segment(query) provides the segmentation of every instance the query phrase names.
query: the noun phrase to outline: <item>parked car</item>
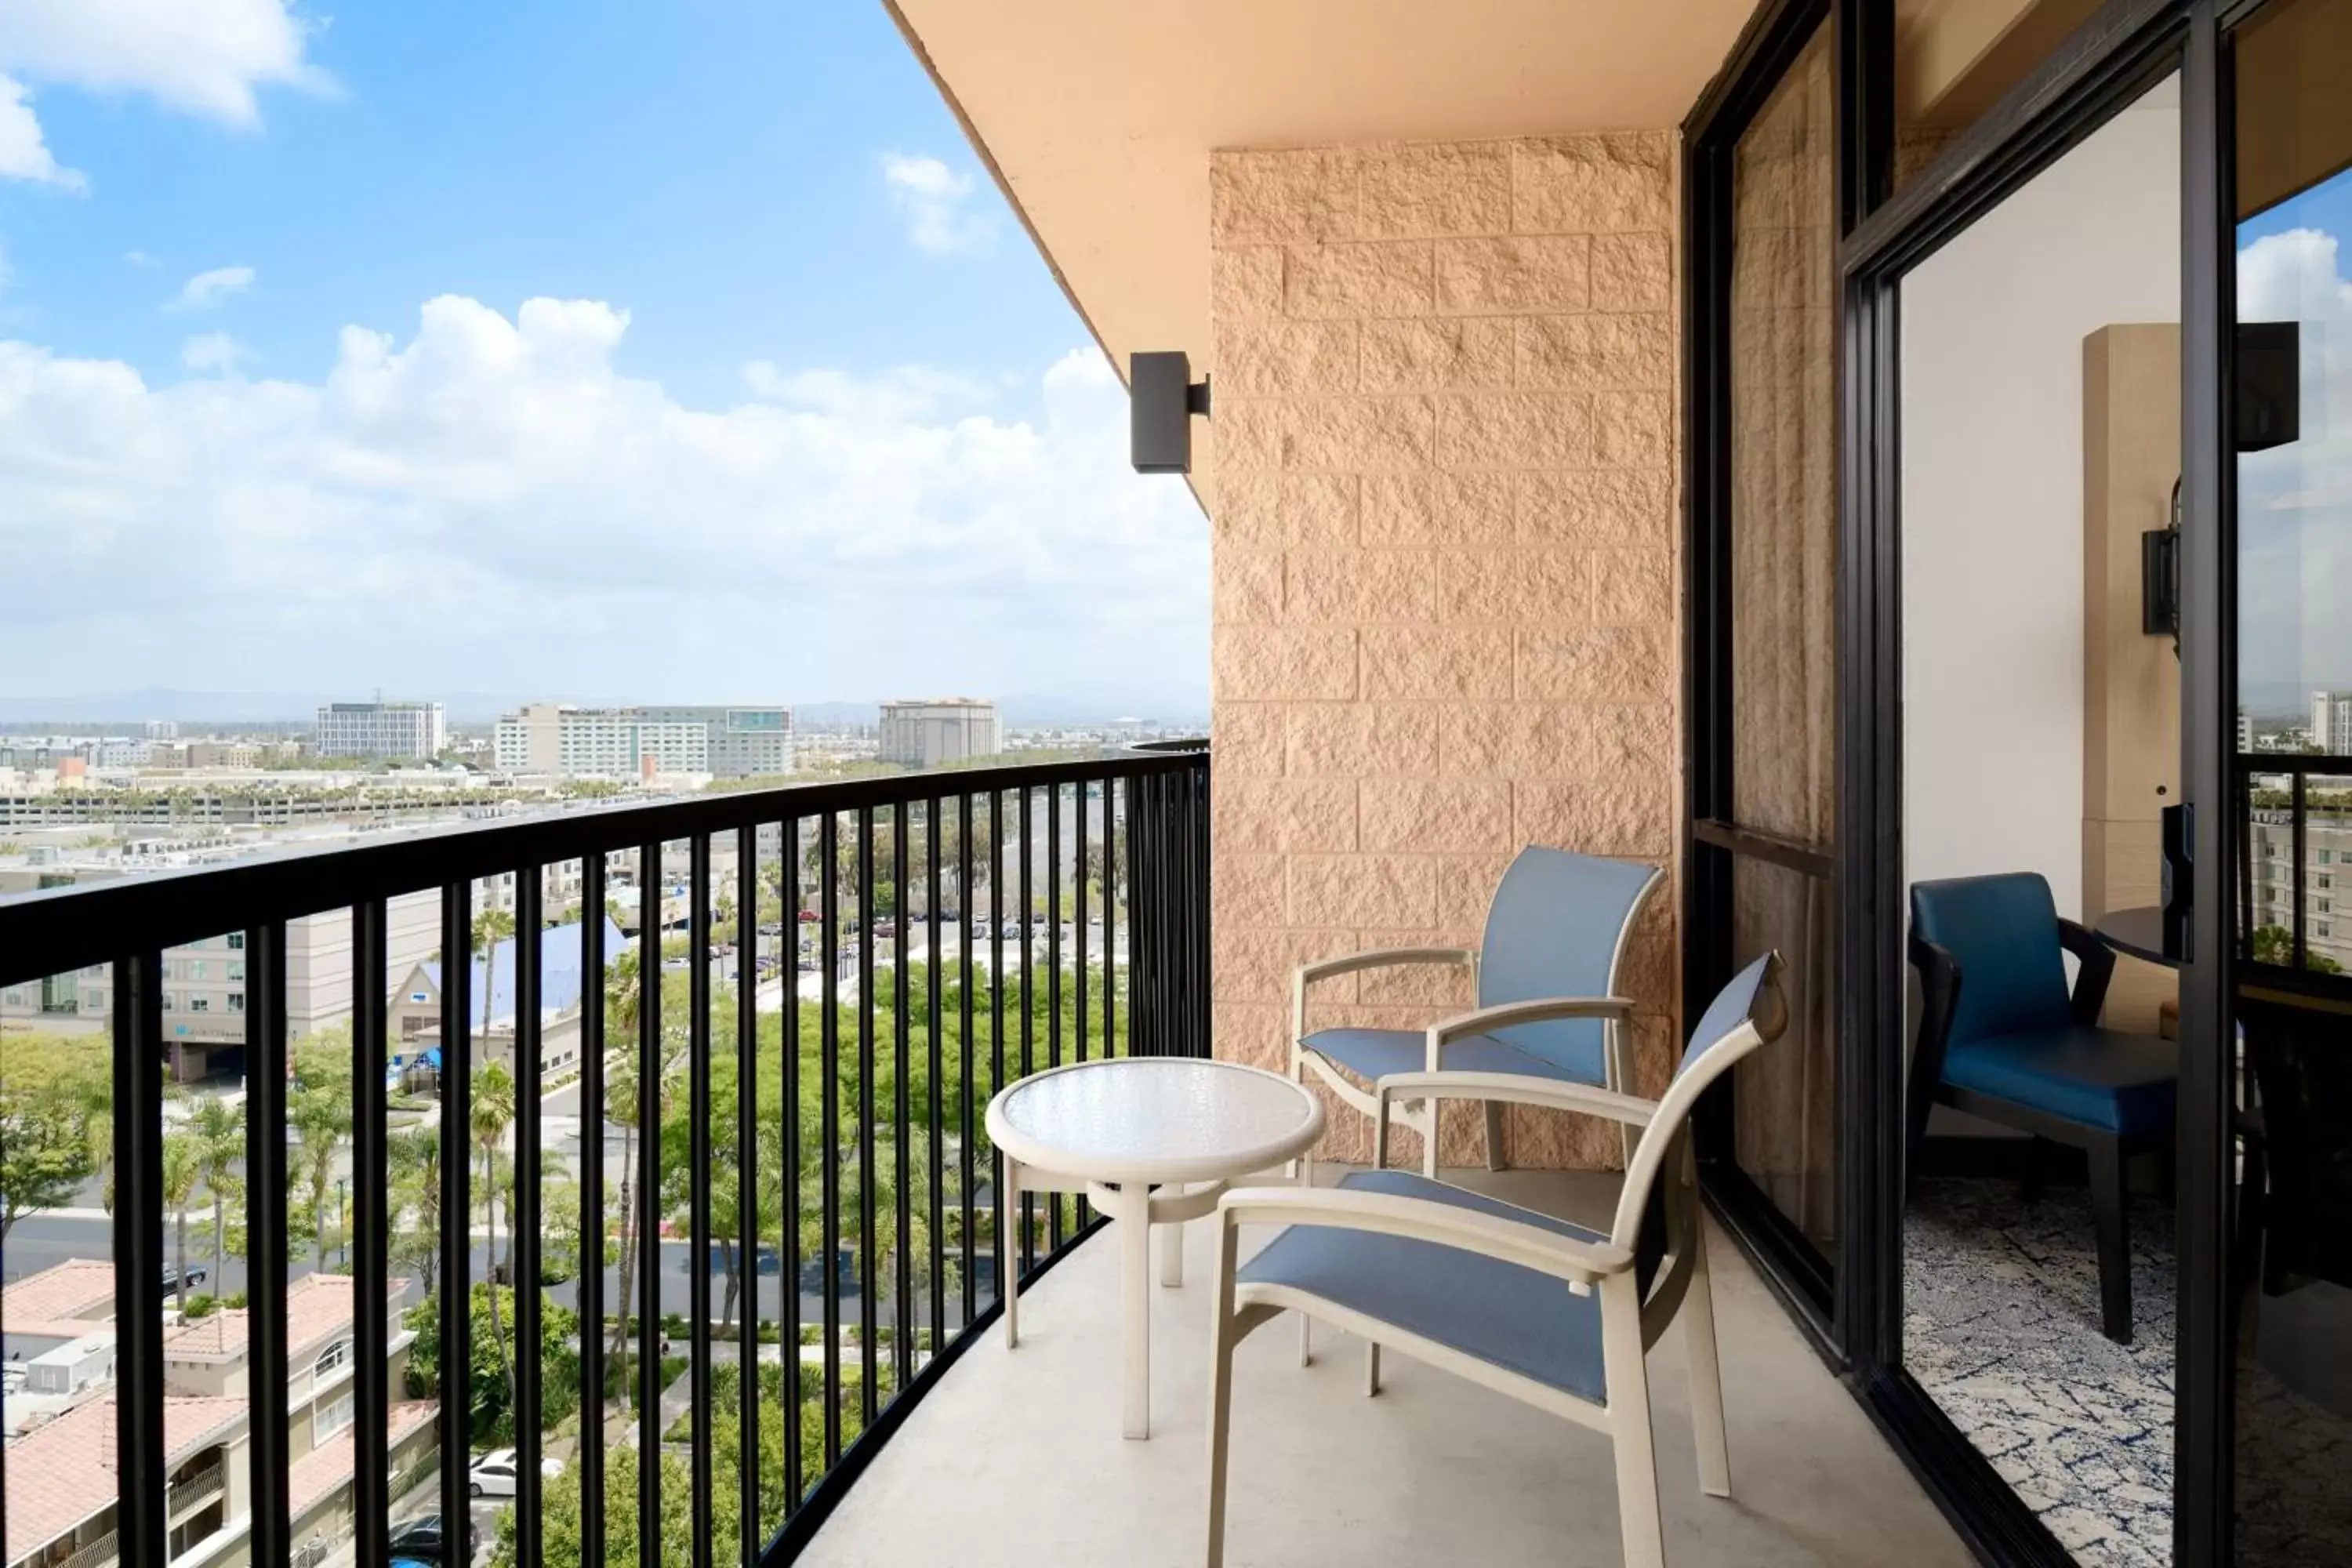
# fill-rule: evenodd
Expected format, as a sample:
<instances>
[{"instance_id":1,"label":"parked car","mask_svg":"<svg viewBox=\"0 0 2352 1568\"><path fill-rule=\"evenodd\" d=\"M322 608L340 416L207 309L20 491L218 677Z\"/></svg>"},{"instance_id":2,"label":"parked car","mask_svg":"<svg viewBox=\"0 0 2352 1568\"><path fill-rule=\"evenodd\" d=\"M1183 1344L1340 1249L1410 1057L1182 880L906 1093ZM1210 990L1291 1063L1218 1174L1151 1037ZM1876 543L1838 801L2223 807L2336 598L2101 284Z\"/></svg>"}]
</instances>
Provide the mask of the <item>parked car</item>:
<instances>
[{"instance_id":1,"label":"parked car","mask_svg":"<svg viewBox=\"0 0 2352 1568\"><path fill-rule=\"evenodd\" d=\"M419 1564L423 1568L443 1568L446 1562L441 1517L436 1513L409 1520L394 1526L388 1539L394 1568L404 1563ZM478 1550L478 1530L468 1521L467 1561L470 1561Z\"/></svg>"},{"instance_id":2,"label":"parked car","mask_svg":"<svg viewBox=\"0 0 2352 1568\"><path fill-rule=\"evenodd\" d=\"M517 1495L519 1458L516 1449L509 1447L494 1450L477 1457L469 1468L469 1493L475 1497L513 1497ZM560 1461L542 1457L540 1468L543 1477L561 1476L563 1467Z\"/></svg>"}]
</instances>

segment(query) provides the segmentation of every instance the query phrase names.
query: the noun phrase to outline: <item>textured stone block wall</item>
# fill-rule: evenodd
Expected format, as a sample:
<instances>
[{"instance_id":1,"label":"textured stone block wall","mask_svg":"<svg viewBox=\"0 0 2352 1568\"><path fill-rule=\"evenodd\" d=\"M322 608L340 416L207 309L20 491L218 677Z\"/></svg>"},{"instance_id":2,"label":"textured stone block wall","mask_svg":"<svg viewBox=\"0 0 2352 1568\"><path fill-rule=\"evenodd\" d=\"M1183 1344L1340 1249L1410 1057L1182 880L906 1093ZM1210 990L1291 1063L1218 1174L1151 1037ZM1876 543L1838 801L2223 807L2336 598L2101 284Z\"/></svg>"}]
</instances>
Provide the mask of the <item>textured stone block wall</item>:
<instances>
[{"instance_id":1,"label":"textured stone block wall","mask_svg":"<svg viewBox=\"0 0 2352 1568\"><path fill-rule=\"evenodd\" d=\"M1221 153L1211 164L1215 353L1213 961L1219 1054L1279 1068L1286 1059L1291 970L1297 962L1380 944L1477 942L1489 891L1517 847L1530 842L1670 864L1680 802L1675 141L1664 132ZM1417 1027L1470 1004L1466 983L1441 971L1405 970L1326 982L1310 1019ZM1629 988L1640 1004L1638 1088L1659 1089L1671 1061L1678 972L1671 882L1638 937ZM1594 1166L1617 1161L1615 1131L1514 1109L1507 1137L1517 1163ZM1370 1150L1365 1119L1336 1107L1326 1156L1361 1159ZM1476 1112L1463 1106L1446 1130L1447 1161L1477 1158ZM1419 1158L1408 1134L1394 1157Z\"/></svg>"}]
</instances>

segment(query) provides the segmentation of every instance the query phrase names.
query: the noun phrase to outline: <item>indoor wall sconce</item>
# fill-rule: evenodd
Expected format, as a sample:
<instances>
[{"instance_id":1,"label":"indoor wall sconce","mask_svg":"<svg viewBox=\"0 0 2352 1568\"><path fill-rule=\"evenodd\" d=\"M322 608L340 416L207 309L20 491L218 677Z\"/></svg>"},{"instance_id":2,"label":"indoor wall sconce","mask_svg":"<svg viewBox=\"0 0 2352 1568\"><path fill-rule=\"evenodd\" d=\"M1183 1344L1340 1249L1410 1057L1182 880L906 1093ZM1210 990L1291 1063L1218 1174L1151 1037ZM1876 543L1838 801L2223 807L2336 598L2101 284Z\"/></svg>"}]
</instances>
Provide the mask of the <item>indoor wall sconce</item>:
<instances>
[{"instance_id":1,"label":"indoor wall sconce","mask_svg":"<svg viewBox=\"0 0 2352 1568\"><path fill-rule=\"evenodd\" d=\"M1131 464L1138 473L1189 473L1191 467L1191 416L1211 415L1210 380L1191 381L1188 356L1181 351L1139 352L1129 356Z\"/></svg>"}]
</instances>

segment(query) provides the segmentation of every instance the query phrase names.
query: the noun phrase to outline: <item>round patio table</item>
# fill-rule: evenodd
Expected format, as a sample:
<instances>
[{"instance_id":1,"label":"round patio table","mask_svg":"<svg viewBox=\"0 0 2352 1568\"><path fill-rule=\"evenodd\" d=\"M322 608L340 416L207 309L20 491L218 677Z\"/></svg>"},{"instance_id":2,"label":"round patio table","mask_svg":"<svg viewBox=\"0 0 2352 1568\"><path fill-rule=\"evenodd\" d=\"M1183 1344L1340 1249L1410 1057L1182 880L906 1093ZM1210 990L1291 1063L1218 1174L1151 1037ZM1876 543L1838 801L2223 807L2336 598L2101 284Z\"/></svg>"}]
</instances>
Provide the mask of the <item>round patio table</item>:
<instances>
[{"instance_id":1,"label":"round patio table","mask_svg":"<svg viewBox=\"0 0 2352 1568\"><path fill-rule=\"evenodd\" d=\"M1000 1091L988 1105L985 1125L1005 1164L998 1215L1013 1218L1009 1238L1019 1236L1019 1199L1024 1192L1084 1192L1119 1230L1124 1352L1124 1435L1138 1440L1150 1436L1150 1232L1155 1223L1162 1227L1161 1284L1181 1284L1181 1225L1213 1211L1230 1180L1295 1160L1314 1145L1326 1121L1320 1100L1292 1079L1253 1068L1196 1058L1125 1058L1068 1065L1035 1074ZM1009 1241L1003 1313L1007 1347L1018 1346L1017 1248Z\"/></svg>"}]
</instances>

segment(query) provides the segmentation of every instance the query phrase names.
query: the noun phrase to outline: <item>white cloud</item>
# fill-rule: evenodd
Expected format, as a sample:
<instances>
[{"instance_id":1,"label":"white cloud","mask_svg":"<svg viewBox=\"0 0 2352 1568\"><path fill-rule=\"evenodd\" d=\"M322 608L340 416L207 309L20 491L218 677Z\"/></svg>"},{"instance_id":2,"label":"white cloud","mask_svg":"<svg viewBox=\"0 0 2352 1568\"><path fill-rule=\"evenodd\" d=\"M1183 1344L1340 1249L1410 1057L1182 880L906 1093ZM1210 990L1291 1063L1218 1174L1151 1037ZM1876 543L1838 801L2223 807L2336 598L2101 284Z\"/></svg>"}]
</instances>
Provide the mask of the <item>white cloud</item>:
<instances>
[{"instance_id":1,"label":"white cloud","mask_svg":"<svg viewBox=\"0 0 2352 1568\"><path fill-rule=\"evenodd\" d=\"M183 365L191 372L228 374L234 371L238 361L246 355L246 350L226 331L194 335L184 342L181 356Z\"/></svg>"},{"instance_id":2,"label":"white cloud","mask_svg":"<svg viewBox=\"0 0 2352 1568\"><path fill-rule=\"evenodd\" d=\"M2239 459L2241 683L2247 688L2352 686L2352 618L2342 613L2343 584L2352 581L2352 283L2344 274L2338 237L2314 228L2300 228L2257 238L2238 254L2238 307L2242 321L2298 321L2300 439Z\"/></svg>"},{"instance_id":3,"label":"white cloud","mask_svg":"<svg viewBox=\"0 0 2352 1568\"><path fill-rule=\"evenodd\" d=\"M17 608L10 686L65 692L170 682L237 689L362 689L396 669L404 687L728 700L958 689L1008 694L1118 686L1145 709L1206 702L1208 585L1206 528L1184 486L1128 470L1124 394L1097 350L1075 350L1011 393L929 369L867 376L768 368L746 374L774 397L697 407L614 366L629 317L600 301L530 300L511 318L467 298L431 300L411 336L349 327L322 381L204 378L151 385L131 366L0 341L0 559L42 561L44 592Z\"/></svg>"},{"instance_id":4,"label":"white cloud","mask_svg":"<svg viewBox=\"0 0 2352 1568\"><path fill-rule=\"evenodd\" d=\"M201 272L190 278L174 299L167 303L166 310L197 310L215 308L229 297L248 290L256 278L255 269L246 266L230 266Z\"/></svg>"},{"instance_id":5,"label":"white cloud","mask_svg":"<svg viewBox=\"0 0 2352 1568\"><path fill-rule=\"evenodd\" d=\"M908 237L919 248L934 254L982 253L993 246L997 226L992 213L970 211L967 205L975 193L975 180L969 174L956 173L940 159L891 153L881 157L884 180L894 203L908 219Z\"/></svg>"},{"instance_id":6,"label":"white cloud","mask_svg":"<svg viewBox=\"0 0 2352 1568\"><path fill-rule=\"evenodd\" d=\"M0 68L26 79L111 94L145 94L173 108L242 127L258 121L256 89L275 84L316 92L333 91L333 79L306 58L308 43L321 24L300 16L293 0L0 0Z\"/></svg>"},{"instance_id":7,"label":"white cloud","mask_svg":"<svg viewBox=\"0 0 2352 1568\"><path fill-rule=\"evenodd\" d=\"M53 184L76 192L87 188L83 174L58 164L47 143L22 82L0 73L0 178L11 178Z\"/></svg>"},{"instance_id":8,"label":"white cloud","mask_svg":"<svg viewBox=\"0 0 2352 1568\"><path fill-rule=\"evenodd\" d=\"M143 250L133 249L125 253L123 258L126 264L143 268L152 268L160 266L160 260Z\"/></svg>"}]
</instances>

